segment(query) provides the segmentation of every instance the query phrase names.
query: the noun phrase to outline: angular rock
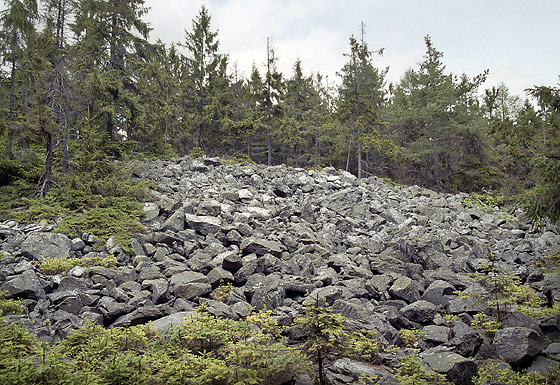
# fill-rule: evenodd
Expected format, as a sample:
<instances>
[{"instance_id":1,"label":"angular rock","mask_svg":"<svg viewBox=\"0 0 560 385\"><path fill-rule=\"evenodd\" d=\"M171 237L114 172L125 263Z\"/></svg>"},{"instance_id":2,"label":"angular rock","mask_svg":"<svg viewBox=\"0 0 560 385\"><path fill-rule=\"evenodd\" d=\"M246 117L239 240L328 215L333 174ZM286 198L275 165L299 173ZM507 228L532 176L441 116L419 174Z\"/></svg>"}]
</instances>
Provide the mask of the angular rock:
<instances>
[{"instance_id":1,"label":"angular rock","mask_svg":"<svg viewBox=\"0 0 560 385\"><path fill-rule=\"evenodd\" d=\"M214 234L220 231L222 224L220 219L216 217L206 216L200 216L188 214L185 214L185 218L186 222L190 228L204 235Z\"/></svg>"},{"instance_id":2,"label":"angular rock","mask_svg":"<svg viewBox=\"0 0 560 385\"><path fill-rule=\"evenodd\" d=\"M162 317L156 320L151 323L151 327L159 331L169 329L178 326L182 325L187 317L194 316L196 315L196 311L192 310L188 311L179 312Z\"/></svg>"},{"instance_id":3,"label":"angular rock","mask_svg":"<svg viewBox=\"0 0 560 385\"><path fill-rule=\"evenodd\" d=\"M405 300L408 303L412 303L418 301L420 297L419 291L417 285L409 278L405 276L401 276L394 281L392 285L389 289L389 292L393 298Z\"/></svg>"},{"instance_id":4,"label":"angular rock","mask_svg":"<svg viewBox=\"0 0 560 385\"><path fill-rule=\"evenodd\" d=\"M448 377L449 380L458 385L472 385L472 378L476 375L478 368L474 360L466 358L456 353L443 351L439 352L434 352L426 351L420 355L426 365L436 372L444 374Z\"/></svg>"},{"instance_id":5,"label":"angular rock","mask_svg":"<svg viewBox=\"0 0 560 385\"><path fill-rule=\"evenodd\" d=\"M160 308L153 306L148 307L142 307L135 310L130 313L123 315L116 320L111 324L111 327L121 327L127 324L131 326L143 324L147 323L147 322L161 318L163 314Z\"/></svg>"},{"instance_id":6,"label":"angular rock","mask_svg":"<svg viewBox=\"0 0 560 385\"><path fill-rule=\"evenodd\" d=\"M542 335L531 329L524 327L511 327L509 328L501 329L497 331L493 342L493 346L498 354L507 362L515 366L524 364L540 353L546 347L546 343Z\"/></svg>"},{"instance_id":7,"label":"angular rock","mask_svg":"<svg viewBox=\"0 0 560 385\"><path fill-rule=\"evenodd\" d=\"M437 311L437 307L433 303L423 300L419 300L400 309L401 314L406 318L411 321L416 322L422 324L427 324L432 323L434 317Z\"/></svg>"},{"instance_id":8,"label":"angular rock","mask_svg":"<svg viewBox=\"0 0 560 385\"><path fill-rule=\"evenodd\" d=\"M21 245L20 253L25 256L41 261L47 258L64 257L69 258L72 247L72 242L66 235L59 233L36 232L28 235Z\"/></svg>"},{"instance_id":9,"label":"angular rock","mask_svg":"<svg viewBox=\"0 0 560 385\"><path fill-rule=\"evenodd\" d=\"M252 237L243 239L241 243L240 248L243 252L248 253L255 253L258 255L271 254L277 257L281 256L282 252L286 250L284 246L278 242L265 240Z\"/></svg>"},{"instance_id":10,"label":"angular rock","mask_svg":"<svg viewBox=\"0 0 560 385\"><path fill-rule=\"evenodd\" d=\"M162 228L163 231L168 230L175 232L179 232L185 229L185 212L183 208L179 208L163 223Z\"/></svg>"},{"instance_id":11,"label":"angular rock","mask_svg":"<svg viewBox=\"0 0 560 385\"><path fill-rule=\"evenodd\" d=\"M363 362L356 361L349 358L342 358L334 361L329 368L329 372L327 377L339 383L340 379L336 374L344 376L348 381L348 383L354 383L363 377L361 376L375 378L375 384L386 385L398 385L398 383L394 376L390 374L385 370L379 367L376 367Z\"/></svg>"},{"instance_id":12,"label":"angular rock","mask_svg":"<svg viewBox=\"0 0 560 385\"><path fill-rule=\"evenodd\" d=\"M46 298L44 290L39 279L33 270L28 270L19 275L14 277L3 283L0 287L1 290L7 291L9 297L14 297L25 298L35 300Z\"/></svg>"}]
</instances>

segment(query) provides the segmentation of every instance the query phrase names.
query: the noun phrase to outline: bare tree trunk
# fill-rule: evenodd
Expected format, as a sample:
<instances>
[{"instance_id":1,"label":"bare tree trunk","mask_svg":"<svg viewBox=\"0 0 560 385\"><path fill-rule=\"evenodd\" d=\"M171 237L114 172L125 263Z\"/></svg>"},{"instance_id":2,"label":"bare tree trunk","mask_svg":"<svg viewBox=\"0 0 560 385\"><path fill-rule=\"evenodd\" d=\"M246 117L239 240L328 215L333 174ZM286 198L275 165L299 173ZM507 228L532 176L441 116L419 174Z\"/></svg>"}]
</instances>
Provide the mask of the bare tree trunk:
<instances>
[{"instance_id":1,"label":"bare tree trunk","mask_svg":"<svg viewBox=\"0 0 560 385\"><path fill-rule=\"evenodd\" d=\"M45 167L44 184L40 195L44 198L47 195L51 188L53 183L52 174L53 163L54 153L53 148L54 150L54 142L52 134L47 132L47 143L46 154Z\"/></svg>"},{"instance_id":2,"label":"bare tree trunk","mask_svg":"<svg viewBox=\"0 0 560 385\"><path fill-rule=\"evenodd\" d=\"M435 188L436 191L440 191L440 185L439 162L439 158L437 153L435 153L433 157L434 159L434 181L433 181Z\"/></svg>"},{"instance_id":3,"label":"bare tree trunk","mask_svg":"<svg viewBox=\"0 0 560 385\"><path fill-rule=\"evenodd\" d=\"M12 47L12 64L10 86L10 94L9 117L9 121L11 124L14 120L14 115L15 93L15 85L16 63L15 52ZM9 127L8 134L6 150L6 159L13 159L13 149L12 151L13 134L11 131L12 127ZM15 42L16 37L15 32L13 37Z\"/></svg>"},{"instance_id":4,"label":"bare tree trunk","mask_svg":"<svg viewBox=\"0 0 560 385\"><path fill-rule=\"evenodd\" d=\"M445 158L446 167L445 180L445 192L448 193L450 192L450 184L451 168L448 155L446 155Z\"/></svg>"},{"instance_id":5,"label":"bare tree trunk","mask_svg":"<svg viewBox=\"0 0 560 385\"><path fill-rule=\"evenodd\" d=\"M358 169L357 174L358 179L362 179L362 152L361 131L361 127L358 123L358 128L357 149L357 155Z\"/></svg>"}]
</instances>

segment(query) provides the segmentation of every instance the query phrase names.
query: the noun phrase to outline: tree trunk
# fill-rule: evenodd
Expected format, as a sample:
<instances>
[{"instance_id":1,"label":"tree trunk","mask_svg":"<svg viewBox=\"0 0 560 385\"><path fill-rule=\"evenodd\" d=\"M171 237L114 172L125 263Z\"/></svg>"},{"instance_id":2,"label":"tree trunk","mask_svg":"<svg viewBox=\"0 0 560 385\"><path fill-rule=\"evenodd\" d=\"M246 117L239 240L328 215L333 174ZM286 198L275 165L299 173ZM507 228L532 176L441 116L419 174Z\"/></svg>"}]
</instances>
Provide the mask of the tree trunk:
<instances>
[{"instance_id":1,"label":"tree trunk","mask_svg":"<svg viewBox=\"0 0 560 385\"><path fill-rule=\"evenodd\" d=\"M446 154L445 159L446 166L445 179L445 192L448 193L450 192L450 184L451 168L449 160L449 155Z\"/></svg>"},{"instance_id":2,"label":"tree trunk","mask_svg":"<svg viewBox=\"0 0 560 385\"><path fill-rule=\"evenodd\" d=\"M12 64L10 86L10 94L9 117L10 126L14 120L14 114L15 92L15 84L16 64L16 60L14 47L16 39L15 30L13 37L14 40L12 48ZM13 152L12 148L13 134L11 131L12 127L9 127L8 132L7 144L6 149L6 159L13 159Z\"/></svg>"},{"instance_id":3,"label":"tree trunk","mask_svg":"<svg viewBox=\"0 0 560 385\"><path fill-rule=\"evenodd\" d=\"M52 172L54 153L53 149L54 145L53 135L47 132L47 144L46 153L45 168L44 183L43 188L41 194L42 199L47 195L51 188L53 183L52 176Z\"/></svg>"},{"instance_id":4,"label":"tree trunk","mask_svg":"<svg viewBox=\"0 0 560 385\"><path fill-rule=\"evenodd\" d=\"M272 164L272 140L270 131L267 135L267 162L268 166L271 166Z\"/></svg>"},{"instance_id":5,"label":"tree trunk","mask_svg":"<svg viewBox=\"0 0 560 385\"><path fill-rule=\"evenodd\" d=\"M315 166L316 166L320 163L318 162L319 156L319 129L317 125L315 128L315 135L314 162Z\"/></svg>"},{"instance_id":6,"label":"tree trunk","mask_svg":"<svg viewBox=\"0 0 560 385\"><path fill-rule=\"evenodd\" d=\"M358 168L357 175L358 179L362 179L362 152L361 131L361 127L358 123L358 127L357 148L357 156Z\"/></svg>"},{"instance_id":7,"label":"tree trunk","mask_svg":"<svg viewBox=\"0 0 560 385\"><path fill-rule=\"evenodd\" d=\"M433 156L434 160L434 181L433 181L435 188L436 191L440 191L440 182L439 163L439 158L437 153L436 152Z\"/></svg>"},{"instance_id":8,"label":"tree trunk","mask_svg":"<svg viewBox=\"0 0 560 385\"><path fill-rule=\"evenodd\" d=\"M318 349L317 354L318 370L319 384L322 385L326 385L326 382L324 374L324 365L323 360L322 353L321 349Z\"/></svg>"}]
</instances>

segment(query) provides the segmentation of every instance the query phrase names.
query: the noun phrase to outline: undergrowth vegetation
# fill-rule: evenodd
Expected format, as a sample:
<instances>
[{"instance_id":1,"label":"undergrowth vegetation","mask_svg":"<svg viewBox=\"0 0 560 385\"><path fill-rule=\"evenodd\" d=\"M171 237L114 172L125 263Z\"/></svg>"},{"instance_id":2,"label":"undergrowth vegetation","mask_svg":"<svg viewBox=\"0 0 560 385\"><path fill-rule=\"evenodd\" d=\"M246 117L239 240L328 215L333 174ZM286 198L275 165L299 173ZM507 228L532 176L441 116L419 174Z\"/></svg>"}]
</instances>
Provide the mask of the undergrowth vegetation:
<instances>
[{"instance_id":1,"label":"undergrowth vegetation","mask_svg":"<svg viewBox=\"0 0 560 385\"><path fill-rule=\"evenodd\" d=\"M62 274L77 266L86 267L101 266L99 267L116 268L117 266L117 259L113 256L104 257L100 256L94 256L92 257L75 258L59 257L46 258L42 261L34 261L34 263L38 268L40 272L47 275Z\"/></svg>"},{"instance_id":2,"label":"undergrowth vegetation","mask_svg":"<svg viewBox=\"0 0 560 385\"><path fill-rule=\"evenodd\" d=\"M0 166L0 220L12 219L22 223L30 223L44 221L58 224L56 231L61 232L71 237L81 236L84 232L95 235L103 242L112 236L123 249L129 250L130 234L143 230L139 222L144 214L141 202L147 198L148 182L132 182L129 177L131 173L122 163L105 159L96 162L86 159L80 161L75 172L56 175L56 186L52 188L45 198L40 199L36 196L37 190L36 184L40 178L40 164L32 157L18 161L4 161Z\"/></svg>"}]
</instances>

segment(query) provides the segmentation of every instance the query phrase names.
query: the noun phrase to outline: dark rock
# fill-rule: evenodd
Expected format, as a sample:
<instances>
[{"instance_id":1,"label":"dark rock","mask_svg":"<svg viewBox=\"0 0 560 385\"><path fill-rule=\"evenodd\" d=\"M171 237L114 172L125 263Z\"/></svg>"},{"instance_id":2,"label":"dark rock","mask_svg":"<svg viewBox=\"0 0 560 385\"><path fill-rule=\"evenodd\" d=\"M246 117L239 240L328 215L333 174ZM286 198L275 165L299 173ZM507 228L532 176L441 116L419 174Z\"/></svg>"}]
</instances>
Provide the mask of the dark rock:
<instances>
[{"instance_id":1,"label":"dark rock","mask_svg":"<svg viewBox=\"0 0 560 385\"><path fill-rule=\"evenodd\" d=\"M185 214L185 218L186 222L190 228L204 235L214 234L220 231L222 224L220 219L216 217L206 216L200 216L188 214Z\"/></svg>"},{"instance_id":2,"label":"dark rock","mask_svg":"<svg viewBox=\"0 0 560 385\"><path fill-rule=\"evenodd\" d=\"M474 356L478 349L484 341L483 337L475 330L463 322L459 321L454 325L452 331L453 337L450 343L454 347L454 351L459 354L466 357Z\"/></svg>"},{"instance_id":3,"label":"dark rock","mask_svg":"<svg viewBox=\"0 0 560 385\"><path fill-rule=\"evenodd\" d=\"M174 313L160 318L156 320L151 323L151 327L158 331L169 329L178 326L182 325L187 317L194 316L196 315L196 311L192 310L190 311L186 311Z\"/></svg>"},{"instance_id":4,"label":"dark rock","mask_svg":"<svg viewBox=\"0 0 560 385\"><path fill-rule=\"evenodd\" d=\"M524 327L511 327L509 328L501 329L497 331L494 339L493 346L501 357L507 362L515 366L527 364L527 362L540 353L546 346L544 338L535 330Z\"/></svg>"},{"instance_id":5,"label":"dark rock","mask_svg":"<svg viewBox=\"0 0 560 385\"><path fill-rule=\"evenodd\" d=\"M412 303L418 301L420 297L419 291L417 285L409 278L405 276L401 276L394 281L392 285L389 289L389 292L393 298L405 300L408 303Z\"/></svg>"},{"instance_id":6,"label":"dark rock","mask_svg":"<svg viewBox=\"0 0 560 385\"><path fill-rule=\"evenodd\" d=\"M432 323L434 317L437 311L437 307L433 303L423 300L419 300L400 309L400 311L403 316L411 321L416 322L422 324L427 324Z\"/></svg>"},{"instance_id":7,"label":"dark rock","mask_svg":"<svg viewBox=\"0 0 560 385\"><path fill-rule=\"evenodd\" d=\"M179 232L185 229L185 212L183 208L179 208L163 223L162 227L162 231L169 230L173 232Z\"/></svg>"},{"instance_id":8,"label":"dark rock","mask_svg":"<svg viewBox=\"0 0 560 385\"><path fill-rule=\"evenodd\" d=\"M340 383L341 379L347 383L354 383L364 376L367 377L375 378L375 384L386 385L396 385L398 384L394 376L393 376L380 366L376 366L362 362L357 361L347 358L336 359L330 366L327 378L328 378L335 383ZM342 375L342 378L336 375Z\"/></svg>"},{"instance_id":9,"label":"dark rock","mask_svg":"<svg viewBox=\"0 0 560 385\"><path fill-rule=\"evenodd\" d=\"M142 307L135 310L130 313L123 315L111 324L111 327L121 327L125 325L133 326L147 323L147 322L161 318L163 314L160 308L153 306L147 307Z\"/></svg>"},{"instance_id":10,"label":"dark rock","mask_svg":"<svg viewBox=\"0 0 560 385\"><path fill-rule=\"evenodd\" d=\"M72 247L72 242L66 235L59 233L36 232L28 235L21 245L20 254L37 260L42 261L46 258L63 257L69 258Z\"/></svg>"},{"instance_id":11,"label":"dark rock","mask_svg":"<svg viewBox=\"0 0 560 385\"><path fill-rule=\"evenodd\" d=\"M432 282L424 292L421 297L422 300L428 301L436 305L444 307L449 303L449 301L455 297L454 293L455 289L452 285L445 281L437 280Z\"/></svg>"},{"instance_id":12,"label":"dark rock","mask_svg":"<svg viewBox=\"0 0 560 385\"><path fill-rule=\"evenodd\" d=\"M529 372L535 372L541 375L544 375L551 370L560 368L560 362L541 356L537 356L533 361L531 365L527 370Z\"/></svg>"},{"instance_id":13,"label":"dark rock","mask_svg":"<svg viewBox=\"0 0 560 385\"><path fill-rule=\"evenodd\" d=\"M13 297L26 298L36 300L45 298L45 292L38 277L33 270L29 270L8 280L1 285L0 289L7 292L9 297Z\"/></svg>"}]
</instances>

